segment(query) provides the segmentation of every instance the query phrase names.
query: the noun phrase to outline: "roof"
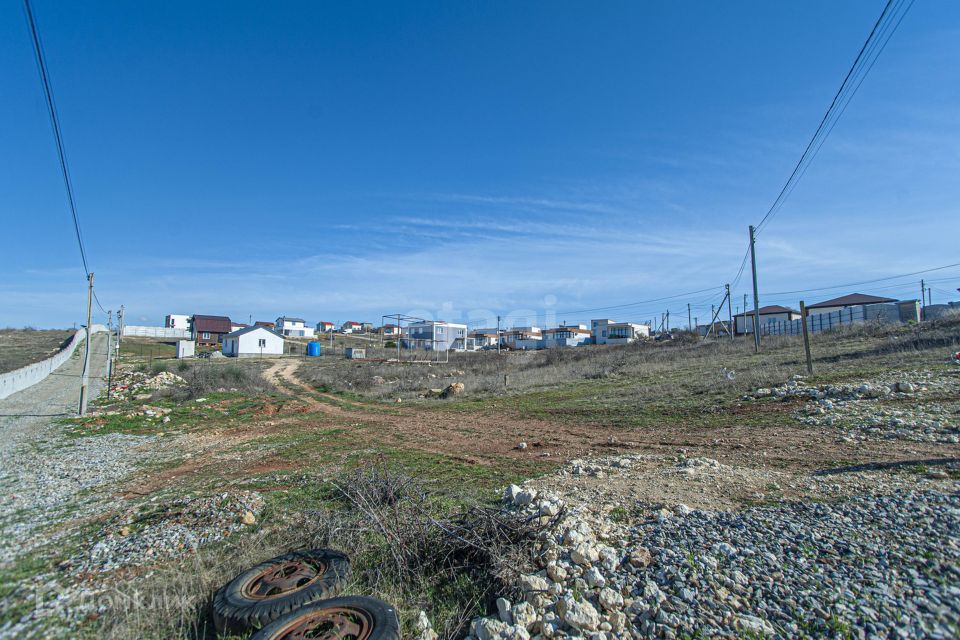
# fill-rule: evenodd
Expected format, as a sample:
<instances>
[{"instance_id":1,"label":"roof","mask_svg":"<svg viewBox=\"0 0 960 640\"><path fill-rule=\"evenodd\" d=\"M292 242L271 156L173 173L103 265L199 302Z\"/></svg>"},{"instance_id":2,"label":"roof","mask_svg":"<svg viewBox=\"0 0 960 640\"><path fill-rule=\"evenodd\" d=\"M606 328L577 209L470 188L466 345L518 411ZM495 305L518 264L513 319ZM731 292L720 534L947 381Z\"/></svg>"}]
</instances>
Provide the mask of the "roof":
<instances>
[{"instance_id":1,"label":"roof","mask_svg":"<svg viewBox=\"0 0 960 640\"><path fill-rule=\"evenodd\" d=\"M234 331L226 335L225 337L238 337L242 335L256 331L265 331L277 337L282 339L283 337L267 327L260 325L255 325Z\"/></svg>"},{"instance_id":2,"label":"roof","mask_svg":"<svg viewBox=\"0 0 960 640\"><path fill-rule=\"evenodd\" d=\"M254 323L257 326L271 327L275 327L275 323L274 322L262 321L258 321Z\"/></svg>"},{"instance_id":3,"label":"roof","mask_svg":"<svg viewBox=\"0 0 960 640\"><path fill-rule=\"evenodd\" d=\"M871 304L897 302L896 299L881 297L858 293L854 293L829 300L806 306L809 309L840 306L862 305Z\"/></svg>"},{"instance_id":4,"label":"roof","mask_svg":"<svg viewBox=\"0 0 960 640\"><path fill-rule=\"evenodd\" d=\"M224 333L229 333L232 329L232 324L230 318L225 316L199 315L193 315L194 332Z\"/></svg>"},{"instance_id":5,"label":"roof","mask_svg":"<svg viewBox=\"0 0 960 640\"><path fill-rule=\"evenodd\" d=\"M327 321L321 321L317 323L321 325L331 325L331 326L335 323Z\"/></svg>"},{"instance_id":6,"label":"roof","mask_svg":"<svg viewBox=\"0 0 960 640\"><path fill-rule=\"evenodd\" d=\"M360 326L360 323L358 322L352 321L348 321L343 324L347 325L356 326Z\"/></svg>"},{"instance_id":7,"label":"roof","mask_svg":"<svg viewBox=\"0 0 960 640\"><path fill-rule=\"evenodd\" d=\"M301 318L291 317L287 317L285 316L277 319L280 321L285 322L294 322L305 323L305 320Z\"/></svg>"},{"instance_id":8,"label":"roof","mask_svg":"<svg viewBox=\"0 0 960 640\"><path fill-rule=\"evenodd\" d=\"M767 305L769 306L760 307L759 311L759 315L768 315L786 313L799 314L799 311L779 305ZM739 313L734 317L749 316L755 315L754 314L753 310L743 313Z\"/></svg>"},{"instance_id":9,"label":"roof","mask_svg":"<svg viewBox=\"0 0 960 640\"><path fill-rule=\"evenodd\" d=\"M568 327L564 327L552 328L543 330L543 333L552 333L568 331L573 333L590 334L592 331L573 326Z\"/></svg>"}]
</instances>

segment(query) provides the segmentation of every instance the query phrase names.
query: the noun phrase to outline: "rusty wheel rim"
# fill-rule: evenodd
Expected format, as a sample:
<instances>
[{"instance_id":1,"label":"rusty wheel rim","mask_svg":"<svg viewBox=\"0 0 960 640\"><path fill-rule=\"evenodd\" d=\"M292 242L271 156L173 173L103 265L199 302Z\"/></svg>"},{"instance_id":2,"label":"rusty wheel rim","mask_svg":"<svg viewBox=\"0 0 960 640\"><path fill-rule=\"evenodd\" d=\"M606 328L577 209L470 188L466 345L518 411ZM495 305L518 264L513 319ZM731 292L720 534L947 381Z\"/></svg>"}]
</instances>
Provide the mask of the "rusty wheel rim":
<instances>
[{"instance_id":1,"label":"rusty wheel rim","mask_svg":"<svg viewBox=\"0 0 960 640\"><path fill-rule=\"evenodd\" d=\"M360 609L349 607L331 607L312 611L293 620L273 636L276 640L286 639L291 640L312 638L326 640L365 640L371 636L374 627L371 617L367 612Z\"/></svg>"},{"instance_id":2,"label":"rusty wheel rim","mask_svg":"<svg viewBox=\"0 0 960 640\"><path fill-rule=\"evenodd\" d=\"M294 559L285 561L269 566L244 584L241 591L244 596L255 599L263 599L275 597L302 589L317 581L326 570L325 564L318 562L314 562L302 559Z\"/></svg>"}]
</instances>

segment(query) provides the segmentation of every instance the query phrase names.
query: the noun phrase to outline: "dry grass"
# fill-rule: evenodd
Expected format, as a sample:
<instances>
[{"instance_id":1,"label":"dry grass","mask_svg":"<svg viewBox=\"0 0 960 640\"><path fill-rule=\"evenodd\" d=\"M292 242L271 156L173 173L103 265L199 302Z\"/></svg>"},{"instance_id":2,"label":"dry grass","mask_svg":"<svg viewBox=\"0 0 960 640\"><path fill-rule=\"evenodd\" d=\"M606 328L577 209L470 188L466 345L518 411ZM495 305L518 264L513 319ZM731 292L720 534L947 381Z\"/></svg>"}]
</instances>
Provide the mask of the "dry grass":
<instances>
[{"instance_id":1,"label":"dry grass","mask_svg":"<svg viewBox=\"0 0 960 640\"><path fill-rule=\"evenodd\" d=\"M704 340L685 339L668 342L640 342L623 346L594 346L498 354L494 352L451 353L448 365L421 365L380 362L358 362L330 359L304 361L298 373L302 378L323 389L357 393L376 399L400 397L413 398L456 381L465 383L464 399L565 388L575 383L589 381L617 383L635 399L670 399L711 392L719 388L735 393L779 382L805 369L801 337L788 336L764 337L762 354L754 355L752 338ZM861 365L860 360L880 359L895 364L898 359L908 361L911 353L933 347L960 346L960 316L912 326L865 324L813 336L812 347L817 372L843 376L849 362L851 372Z\"/></svg>"},{"instance_id":2,"label":"dry grass","mask_svg":"<svg viewBox=\"0 0 960 640\"><path fill-rule=\"evenodd\" d=\"M0 330L0 373L4 373L41 361L54 355L65 346L73 336L74 330L38 330L30 328L17 329L6 328Z\"/></svg>"},{"instance_id":3,"label":"dry grass","mask_svg":"<svg viewBox=\"0 0 960 640\"><path fill-rule=\"evenodd\" d=\"M238 392L253 396L274 391L273 385L263 377L262 372L266 365L259 361L237 361L181 360L176 362L172 361L155 361L150 365L142 364L141 369L151 371L155 374L164 371L169 371L183 377L187 382L186 386L164 388L155 393L155 397L164 397L179 401L194 399L213 392Z\"/></svg>"},{"instance_id":4,"label":"dry grass","mask_svg":"<svg viewBox=\"0 0 960 640\"><path fill-rule=\"evenodd\" d=\"M417 613L425 609L443 638L463 637L470 619L491 609L495 596L515 590L518 575L533 568L533 543L547 525L530 522L509 511L484 506L454 507L444 494L426 488L419 482L380 463L345 473L323 487L327 500L324 509L267 516L263 527L228 544L208 547L175 563L160 566L149 575L116 586L105 600L108 607L96 632L98 638L215 638L209 615L209 604L216 589L241 571L268 558L300 547L333 547L351 555L352 575L344 593L373 595L396 605L406 636L411 632Z\"/></svg>"}]
</instances>

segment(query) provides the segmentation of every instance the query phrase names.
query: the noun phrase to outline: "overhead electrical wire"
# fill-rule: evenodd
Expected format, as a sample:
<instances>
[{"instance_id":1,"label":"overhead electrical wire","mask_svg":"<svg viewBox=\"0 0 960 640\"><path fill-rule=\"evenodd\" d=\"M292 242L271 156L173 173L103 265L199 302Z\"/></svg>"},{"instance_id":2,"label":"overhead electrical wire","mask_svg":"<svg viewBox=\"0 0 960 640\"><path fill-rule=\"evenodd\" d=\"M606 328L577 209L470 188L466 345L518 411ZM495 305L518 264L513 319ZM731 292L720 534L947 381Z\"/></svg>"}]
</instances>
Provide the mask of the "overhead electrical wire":
<instances>
[{"instance_id":1,"label":"overhead electrical wire","mask_svg":"<svg viewBox=\"0 0 960 640\"><path fill-rule=\"evenodd\" d=\"M29 0L24 0L24 7L33 45L36 60L44 92L47 107L54 134L56 147L76 237L84 270L85 277L90 273L77 210L72 182L66 158L58 114L51 86L43 49Z\"/></svg>"},{"instance_id":2,"label":"overhead electrical wire","mask_svg":"<svg viewBox=\"0 0 960 640\"><path fill-rule=\"evenodd\" d=\"M772 204L755 229L755 234L759 234L775 216L816 155L875 63L913 4L913 0L888 0L884 8L856 57L818 126L790 175ZM905 4L906 8L897 18L897 13Z\"/></svg>"}]
</instances>

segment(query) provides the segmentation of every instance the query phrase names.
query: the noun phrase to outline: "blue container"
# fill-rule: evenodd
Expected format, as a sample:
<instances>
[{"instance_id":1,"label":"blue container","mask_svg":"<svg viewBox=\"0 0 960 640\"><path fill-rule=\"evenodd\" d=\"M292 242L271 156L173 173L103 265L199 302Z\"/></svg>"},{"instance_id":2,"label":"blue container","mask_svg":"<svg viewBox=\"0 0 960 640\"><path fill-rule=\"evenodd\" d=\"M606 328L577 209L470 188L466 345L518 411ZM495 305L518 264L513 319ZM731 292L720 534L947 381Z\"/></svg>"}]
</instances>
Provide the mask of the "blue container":
<instances>
[{"instance_id":1,"label":"blue container","mask_svg":"<svg viewBox=\"0 0 960 640\"><path fill-rule=\"evenodd\" d=\"M314 341L308 343L307 348L307 357L316 357L321 355L321 346L320 342Z\"/></svg>"}]
</instances>

